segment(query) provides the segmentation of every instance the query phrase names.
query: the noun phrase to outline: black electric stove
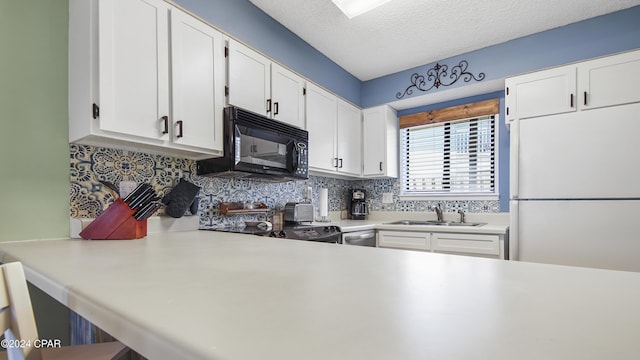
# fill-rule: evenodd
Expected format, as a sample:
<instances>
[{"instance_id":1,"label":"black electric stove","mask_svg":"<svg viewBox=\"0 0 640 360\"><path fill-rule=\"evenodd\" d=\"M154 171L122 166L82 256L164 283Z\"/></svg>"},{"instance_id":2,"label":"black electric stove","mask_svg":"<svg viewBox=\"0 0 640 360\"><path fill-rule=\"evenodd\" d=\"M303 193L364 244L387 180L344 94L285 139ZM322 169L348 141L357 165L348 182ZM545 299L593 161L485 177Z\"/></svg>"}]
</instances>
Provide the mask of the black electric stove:
<instances>
[{"instance_id":1,"label":"black electric stove","mask_svg":"<svg viewBox=\"0 0 640 360\"><path fill-rule=\"evenodd\" d=\"M293 224L287 223L281 230L262 230L256 227L230 228L225 228L203 229L204 230L209 230L240 233L251 234L261 236L277 238L288 239L312 241L332 243L341 243L341 232L339 226L329 225L324 226Z\"/></svg>"}]
</instances>

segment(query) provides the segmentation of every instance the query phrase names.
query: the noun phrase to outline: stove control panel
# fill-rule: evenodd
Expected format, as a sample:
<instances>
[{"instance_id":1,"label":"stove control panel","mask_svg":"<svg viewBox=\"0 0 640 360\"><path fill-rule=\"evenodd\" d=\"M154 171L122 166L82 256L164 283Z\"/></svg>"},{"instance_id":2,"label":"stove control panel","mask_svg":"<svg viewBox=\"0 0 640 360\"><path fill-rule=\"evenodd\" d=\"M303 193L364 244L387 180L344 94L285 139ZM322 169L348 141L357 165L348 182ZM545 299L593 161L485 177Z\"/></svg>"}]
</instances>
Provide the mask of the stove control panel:
<instances>
[{"instance_id":1,"label":"stove control panel","mask_svg":"<svg viewBox=\"0 0 640 360\"><path fill-rule=\"evenodd\" d=\"M277 238L313 241L328 242L339 243L341 238L340 228L337 226L314 226L310 227L288 228L281 230L275 230L259 235Z\"/></svg>"},{"instance_id":2,"label":"stove control panel","mask_svg":"<svg viewBox=\"0 0 640 360\"><path fill-rule=\"evenodd\" d=\"M323 232L326 233L339 233L340 231L339 227L337 226L326 226L323 228Z\"/></svg>"},{"instance_id":3,"label":"stove control panel","mask_svg":"<svg viewBox=\"0 0 640 360\"><path fill-rule=\"evenodd\" d=\"M285 231L283 230L279 231L273 231L269 232L268 236L270 237L279 238L287 238L287 235Z\"/></svg>"}]
</instances>

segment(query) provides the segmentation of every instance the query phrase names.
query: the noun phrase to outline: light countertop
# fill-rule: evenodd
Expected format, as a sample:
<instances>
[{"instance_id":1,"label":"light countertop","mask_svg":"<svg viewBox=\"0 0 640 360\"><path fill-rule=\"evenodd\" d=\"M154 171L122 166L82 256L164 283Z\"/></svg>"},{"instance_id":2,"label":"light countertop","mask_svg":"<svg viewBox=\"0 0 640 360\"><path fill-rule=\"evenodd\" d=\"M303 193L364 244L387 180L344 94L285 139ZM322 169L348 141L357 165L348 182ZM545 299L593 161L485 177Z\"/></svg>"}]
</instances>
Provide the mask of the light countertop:
<instances>
[{"instance_id":1,"label":"light countertop","mask_svg":"<svg viewBox=\"0 0 640 360\"><path fill-rule=\"evenodd\" d=\"M640 359L637 331L640 327L640 273L622 272L385 249L299 241L208 231L192 231L179 233L153 234L140 240L94 241L71 239L0 243L0 259L4 262L22 260L29 281L149 359L271 359L276 360L403 359L510 359Z\"/></svg>"},{"instance_id":2,"label":"light countertop","mask_svg":"<svg viewBox=\"0 0 640 360\"><path fill-rule=\"evenodd\" d=\"M462 233L485 234L498 234L502 235L507 232L508 226L493 224L485 224L481 226L453 226L431 225L408 225L392 224L380 223L375 226L375 230L388 230L405 231L428 232L437 232L441 233L445 232L452 233Z\"/></svg>"},{"instance_id":3,"label":"light countertop","mask_svg":"<svg viewBox=\"0 0 640 360\"><path fill-rule=\"evenodd\" d=\"M400 220L435 220L435 215L417 212L374 212L364 220L348 220L335 218L329 223L313 223L319 225L334 225L339 226L342 232L347 232L367 230L385 230L408 231L431 232L450 232L461 233L492 234L505 235L508 230L508 214L493 214L489 215L477 214L467 214L467 221L485 223L481 226L453 226L431 225L409 225L389 224L389 222ZM447 213L445 220L450 221L460 221L456 214ZM338 213L333 215L338 218Z\"/></svg>"},{"instance_id":4,"label":"light countertop","mask_svg":"<svg viewBox=\"0 0 640 360\"><path fill-rule=\"evenodd\" d=\"M351 232L358 231L371 230L375 229L375 226L380 223L379 221L367 220L333 220L329 223L319 222L314 222L314 225L332 225L339 226L342 232Z\"/></svg>"}]
</instances>

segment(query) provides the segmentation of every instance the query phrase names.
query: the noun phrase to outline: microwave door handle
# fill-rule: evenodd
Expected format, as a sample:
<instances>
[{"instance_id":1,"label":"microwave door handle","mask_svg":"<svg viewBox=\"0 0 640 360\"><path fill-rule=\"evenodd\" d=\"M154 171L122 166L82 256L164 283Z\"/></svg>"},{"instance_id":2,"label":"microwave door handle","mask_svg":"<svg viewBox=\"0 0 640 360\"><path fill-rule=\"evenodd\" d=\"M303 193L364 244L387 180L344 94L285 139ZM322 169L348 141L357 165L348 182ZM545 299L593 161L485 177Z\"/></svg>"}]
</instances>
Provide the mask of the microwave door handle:
<instances>
[{"instance_id":1,"label":"microwave door handle","mask_svg":"<svg viewBox=\"0 0 640 360\"><path fill-rule=\"evenodd\" d=\"M294 141L291 147L291 169L288 170L294 172L298 167L301 159L301 154L296 145Z\"/></svg>"}]
</instances>

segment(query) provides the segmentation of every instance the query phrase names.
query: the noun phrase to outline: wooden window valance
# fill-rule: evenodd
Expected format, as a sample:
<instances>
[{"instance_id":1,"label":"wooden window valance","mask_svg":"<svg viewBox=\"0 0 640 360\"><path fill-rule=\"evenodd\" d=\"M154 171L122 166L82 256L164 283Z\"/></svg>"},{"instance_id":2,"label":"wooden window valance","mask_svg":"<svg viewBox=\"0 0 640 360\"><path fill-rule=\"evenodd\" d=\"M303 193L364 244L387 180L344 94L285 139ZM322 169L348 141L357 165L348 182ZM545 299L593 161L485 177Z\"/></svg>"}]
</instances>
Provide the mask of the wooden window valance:
<instances>
[{"instance_id":1,"label":"wooden window valance","mask_svg":"<svg viewBox=\"0 0 640 360\"><path fill-rule=\"evenodd\" d=\"M445 108L407 115L401 116L399 122L401 128L444 122L460 119L470 118L496 114L499 113L499 99L492 99L488 100Z\"/></svg>"}]
</instances>

